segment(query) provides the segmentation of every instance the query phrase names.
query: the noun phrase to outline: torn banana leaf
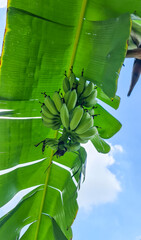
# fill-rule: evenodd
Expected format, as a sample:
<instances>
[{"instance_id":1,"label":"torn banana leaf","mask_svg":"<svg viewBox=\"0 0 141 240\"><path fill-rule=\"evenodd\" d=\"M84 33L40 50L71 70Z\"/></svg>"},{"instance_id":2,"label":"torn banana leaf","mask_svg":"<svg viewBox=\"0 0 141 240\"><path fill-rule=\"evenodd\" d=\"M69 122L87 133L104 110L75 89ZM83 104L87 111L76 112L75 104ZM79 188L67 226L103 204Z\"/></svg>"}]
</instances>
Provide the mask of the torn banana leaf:
<instances>
[{"instance_id":1,"label":"torn banana leaf","mask_svg":"<svg viewBox=\"0 0 141 240\"><path fill-rule=\"evenodd\" d=\"M120 102L120 97L116 95L114 98L110 98L103 92L101 88L97 87L97 98L99 99L108 105L115 109L118 109Z\"/></svg>"}]
</instances>

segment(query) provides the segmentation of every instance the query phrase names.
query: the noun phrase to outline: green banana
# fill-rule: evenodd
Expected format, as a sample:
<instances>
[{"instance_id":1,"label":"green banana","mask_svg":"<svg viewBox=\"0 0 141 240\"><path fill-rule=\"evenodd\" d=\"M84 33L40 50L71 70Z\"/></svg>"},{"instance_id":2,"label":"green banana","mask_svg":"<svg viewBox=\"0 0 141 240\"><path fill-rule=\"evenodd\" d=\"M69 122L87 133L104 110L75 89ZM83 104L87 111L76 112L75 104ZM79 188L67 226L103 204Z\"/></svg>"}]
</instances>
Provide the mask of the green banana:
<instances>
[{"instance_id":1,"label":"green banana","mask_svg":"<svg viewBox=\"0 0 141 240\"><path fill-rule=\"evenodd\" d=\"M77 93L79 97L83 92L85 88L86 80L83 76L83 73L82 75L79 79L77 89Z\"/></svg>"},{"instance_id":2,"label":"green banana","mask_svg":"<svg viewBox=\"0 0 141 240\"><path fill-rule=\"evenodd\" d=\"M65 103L62 105L62 107L60 111L60 116L62 123L62 124L67 130L69 127L69 112L67 107Z\"/></svg>"},{"instance_id":3,"label":"green banana","mask_svg":"<svg viewBox=\"0 0 141 240\"><path fill-rule=\"evenodd\" d=\"M47 117L42 113L41 116L42 118L45 122L50 124L51 123L56 122L54 121L59 122L60 122L60 118L57 116L51 119Z\"/></svg>"},{"instance_id":4,"label":"green banana","mask_svg":"<svg viewBox=\"0 0 141 240\"><path fill-rule=\"evenodd\" d=\"M79 137L82 139L87 140L88 138L88 140L92 139L97 132L97 131L96 127L92 127L90 128L85 132L81 134L79 134Z\"/></svg>"},{"instance_id":5,"label":"green banana","mask_svg":"<svg viewBox=\"0 0 141 240\"><path fill-rule=\"evenodd\" d=\"M53 115L48 109L45 104L42 106L42 112L45 117L46 115L46 117L51 119L55 117L55 116L59 116L57 115Z\"/></svg>"},{"instance_id":6,"label":"green banana","mask_svg":"<svg viewBox=\"0 0 141 240\"><path fill-rule=\"evenodd\" d=\"M77 94L75 89L71 91L67 102L67 107L69 111L73 109L75 107L77 100Z\"/></svg>"},{"instance_id":7,"label":"green banana","mask_svg":"<svg viewBox=\"0 0 141 240\"><path fill-rule=\"evenodd\" d=\"M59 113L62 106L63 103L61 98L58 92L56 90L53 95L53 100L57 110L58 110Z\"/></svg>"},{"instance_id":8,"label":"green banana","mask_svg":"<svg viewBox=\"0 0 141 240\"><path fill-rule=\"evenodd\" d=\"M71 69L71 73L69 78L70 88L71 90L74 86L75 87L76 82L76 78L75 75Z\"/></svg>"},{"instance_id":9,"label":"green banana","mask_svg":"<svg viewBox=\"0 0 141 240\"><path fill-rule=\"evenodd\" d=\"M94 88L94 85L91 81L90 83L89 81L88 86L86 86L82 94L81 93L81 98L85 98L89 96L92 92Z\"/></svg>"},{"instance_id":10,"label":"green banana","mask_svg":"<svg viewBox=\"0 0 141 240\"><path fill-rule=\"evenodd\" d=\"M65 93L64 98L65 103L67 104L69 97L69 96L71 92L70 89L69 91Z\"/></svg>"},{"instance_id":11,"label":"green banana","mask_svg":"<svg viewBox=\"0 0 141 240\"><path fill-rule=\"evenodd\" d=\"M75 133L80 134L84 132L89 129L89 128L93 126L93 119L88 112L85 112L83 115L83 116L78 126L75 130Z\"/></svg>"},{"instance_id":12,"label":"green banana","mask_svg":"<svg viewBox=\"0 0 141 240\"><path fill-rule=\"evenodd\" d=\"M71 140L74 142L83 143L87 143L88 141L88 139L85 140L80 138L79 135L75 134L76 135L72 135Z\"/></svg>"},{"instance_id":13,"label":"green banana","mask_svg":"<svg viewBox=\"0 0 141 240\"><path fill-rule=\"evenodd\" d=\"M94 108L92 108L88 110L88 112L91 116L94 115Z\"/></svg>"},{"instance_id":14,"label":"green banana","mask_svg":"<svg viewBox=\"0 0 141 240\"><path fill-rule=\"evenodd\" d=\"M41 115L43 120L43 124L48 128L52 128L52 129L56 130L60 128L61 124L60 118L57 116L56 117L54 116L55 117L51 119L47 117L42 113Z\"/></svg>"},{"instance_id":15,"label":"green banana","mask_svg":"<svg viewBox=\"0 0 141 240\"><path fill-rule=\"evenodd\" d=\"M73 110L72 117L72 118L70 122L70 129L73 130L77 127L83 115L83 111L84 111L82 107L78 106Z\"/></svg>"},{"instance_id":16,"label":"green banana","mask_svg":"<svg viewBox=\"0 0 141 240\"><path fill-rule=\"evenodd\" d=\"M95 105L97 102L97 100L95 99L97 96L97 91L95 88L90 95L86 98L84 100L83 105L87 107L91 107Z\"/></svg>"},{"instance_id":17,"label":"green banana","mask_svg":"<svg viewBox=\"0 0 141 240\"><path fill-rule=\"evenodd\" d=\"M82 139L79 137L78 136L77 140L79 143L83 143L84 144L88 142L90 140L86 139Z\"/></svg>"},{"instance_id":18,"label":"green banana","mask_svg":"<svg viewBox=\"0 0 141 240\"><path fill-rule=\"evenodd\" d=\"M46 145L47 145L53 149L54 150L56 150L58 147L58 142L60 142L56 139L51 138L47 138L45 141Z\"/></svg>"},{"instance_id":19,"label":"green banana","mask_svg":"<svg viewBox=\"0 0 141 240\"><path fill-rule=\"evenodd\" d=\"M46 96L44 100L44 102L46 106L52 114L57 115L59 114L53 101L50 97L51 96Z\"/></svg>"},{"instance_id":20,"label":"green banana","mask_svg":"<svg viewBox=\"0 0 141 240\"><path fill-rule=\"evenodd\" d=\"M49 123L47 123L47 122L43 120L44 127L45 126L48 128L52 128L54 130L58 130L60 128L61 124L57 122Z\"/></svg>"},{"instance_id":21,"label":"green banana","mask_svg":"<svg viewBox=\"0 0 141 240\"><path fill-rule=\"evenodd\" d=\"M75 133L80 134L84 133L86 131L93 126L94 122L92 115L91 117L90 114L87 112L85 112L81 120L79 125L78 126L75 130Z\"/></svg>"},{"instance_id":22,"label":"green banana","mask_svg":"<svg viewBox=\"0 0 141 240\"><path fill-rule=\"evenodd\" d=\"M63 89L65 93L69 91L70 89L70 85L69 78L66 76L63 81Z\"/></svg>"},{"instance_id":23,"label":"green banana","mask_svg":"<svg viewBox=\"0 0 141 240\"><path fill-rule=\"evenodd\" d=\"M64 146L66 147L68 152L72 152L77 151L80 149L80 143L76 142L71 143L67 144Z\"/></svg>"},{"instance_id":24,"label":"green banana","mask_svg":"<svg viewBox=\"0 0 141 240\"><path fill-rule=\"evenodd\" d=\"M58 145L59 141L57 139L53 138L46 138L46 139L42 141L35 145L35 147L39 146L42 142L43 143L42 150L43 153L44 151L46 146L49 147L50 147L54 150L57 150L58 149Z\"/></svg>"},{"instance_id":25,"label":"green banana","mask_svg":"<svg viewBox=\"0 0 141 240\"><path fill-rule=\"evenodd\" d=\"M60 123L58 123L54 124L55 125L51 128L54 130L59 130L61 125Z\"/></svg>"},{"instance_id":26,"label":"green banana","mask_svg":"<svg viewBox=\"0 0 141 240\"><path fill-rule=\"evenodd\" d=\"M88 86L89 82L87 81L86 80L85 87L86 88Z\"/></svg>"}]
</instances>

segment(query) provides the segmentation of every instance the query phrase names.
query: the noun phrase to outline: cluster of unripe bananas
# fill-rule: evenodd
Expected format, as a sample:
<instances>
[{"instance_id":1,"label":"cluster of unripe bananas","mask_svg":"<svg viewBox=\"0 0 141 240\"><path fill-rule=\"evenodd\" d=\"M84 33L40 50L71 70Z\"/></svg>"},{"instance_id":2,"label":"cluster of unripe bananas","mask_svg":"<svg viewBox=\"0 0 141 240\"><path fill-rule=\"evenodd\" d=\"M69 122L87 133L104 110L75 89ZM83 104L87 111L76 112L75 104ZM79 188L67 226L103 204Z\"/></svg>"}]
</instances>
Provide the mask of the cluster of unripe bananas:
<instances>
[{"instance_id":1,"label":"cluster of unripe bananas","mask_svg":"<svg viewBox=\"0 0 141 240\"><path fill-rule=\"evenodd\" d=\"M57 130L62 129L62 134L60 138L56 139L47 138L43 141L43 152L46 145L50 147L54 150L56 150L55 154L58 156L62 156L67 151L75 151L79 150L81 143L87 143L91 139L92 139L97 132L97 128L94 125L94 105L96 104L97 90L95 85L91 82L86 81L83 75L83 70L81 77L77 80L71 68L71 73L69 79L65 72L65 77L63 81L63 86L64 94L61 94L60 91L55 91L52 98L44 93L45 99L44 97L44 102L42 106L41 117L42 115L43 124L48 128L52 128L53 130ZM36 145L37 147L40 143Z\"/></svg>"}]
</instances>

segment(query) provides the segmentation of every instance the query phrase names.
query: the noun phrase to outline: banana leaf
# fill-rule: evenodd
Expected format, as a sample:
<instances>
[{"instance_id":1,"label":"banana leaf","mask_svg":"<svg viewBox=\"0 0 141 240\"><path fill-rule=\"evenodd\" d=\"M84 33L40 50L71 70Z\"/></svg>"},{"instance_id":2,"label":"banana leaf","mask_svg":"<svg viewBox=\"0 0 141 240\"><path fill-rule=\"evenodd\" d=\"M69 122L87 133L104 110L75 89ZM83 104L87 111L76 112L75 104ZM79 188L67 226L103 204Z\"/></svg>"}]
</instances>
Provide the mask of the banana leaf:
<instances>
[{"instance_id":1,"label":"banana leaf","mask_svg":"<svg viewBox=\"0 0 141 240\"><path fill-rule=\"evenodd\" d=\"M117 85L118 74L123 63L127 48L126 42L129 37L131 25L130 14L134 12L135 8L141 9L141 4L137 0L132 3L125 5L126 0L114 1L85 1L78 0L68 1L44 0L30 1L8 0L7 20L0 66L0 108L11 111L5 115L3 111L0 117L0 130L1 134L0 141L0 188L0 203L3 210L3 214L0 220L0 239L19 239L21 232L24 227L29 226L21 239L51 239L55 240L72 239L72 233L71 226L76 216L78 210L77 199L78 188L80 187L81 173L85 174L86 152L82 147L79 152L71 153L66 153L58 159L48 147L45 151L43 156L41 146L36 148L35 145L47 137L53 137L57 135L51 130L43 126L40 115L40 105L38 102L43 100L42 92L46 92L52 96L53 92L61 88L65 70L69 73L69 69L73 65L74 71L79 78L83 67L86 79L97 84L103 93L97 95L110 105L111 103L111 98L117 99L115 104L111 104L116 109L120 101L115 96ZM24 195L17 205L7 209L7 204L13 202L16 196L20 195L23 190ZM113 134L119 130L120 123L114 126ZM107 132L105 124L105 134L112 134ZM33 187L35 190L28 190ZM114 10L116 5L117 11Z\"/></svg>"},{"instance_id":2,"label":"banana leaf","mask_svg":"<svg viewBox=\"0 0 141 240\"><path fill-rule=\"evenodd\" d=\"M65 25L49 20L44 20L41 18L9 6L7 20L6 31L2 56L0 74L0 98L6 100L16 100L39 99L40 93L46 91L51 95L55 90L61 88L65 70L68 70L73 64L75 73L79 77L83 68L85 73L86 79L92 81L98 86L110 97L114 97L116 91L119 72L126 53L127 46L126 42L129 36L130 30L130 18L129 14L123 14L117 18L99 22L84 20L79 41L77 45L77 49L73 63L69 64L72 57L73 47L75 45L76 26Z\"/></svg>"}]
</instances>

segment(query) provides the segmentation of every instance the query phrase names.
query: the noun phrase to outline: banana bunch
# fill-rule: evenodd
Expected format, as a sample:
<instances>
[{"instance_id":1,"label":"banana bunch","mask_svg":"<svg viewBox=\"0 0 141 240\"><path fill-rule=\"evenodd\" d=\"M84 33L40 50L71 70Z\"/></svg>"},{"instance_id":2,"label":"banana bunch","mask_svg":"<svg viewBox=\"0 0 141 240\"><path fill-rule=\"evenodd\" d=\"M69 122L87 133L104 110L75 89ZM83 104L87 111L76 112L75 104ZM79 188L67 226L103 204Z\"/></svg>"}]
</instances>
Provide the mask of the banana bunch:
<instances>
[{"instance_id":1,"label":"banana bunch","mask_svg":"<svg viewBox=\"0 0 141 240\"><path fill-rule=\"evenodd\" d=\"M91 139L92 139L97 132L97 128L94 125L94 106L96 103L97 91L95 85L91 82L86 81L83 75L83 71L78 81L71 67L71 72L68 78L65 71L65 77L63 81L63 87L64 93L63 95L56 91L54 93L52 97L48 96L44 93L45 96L43 105L42 106L41 117L42 115L43 124L48 128L52 128L53 130L57 130L62 129L62 136L58 139L46 139L43 141L44 149L46 145L50 147L57 152L53 155L60 156L65 155L65 152L69 152L78 151L81 143L87 143Z\"/></svg>"}]
</instances>

